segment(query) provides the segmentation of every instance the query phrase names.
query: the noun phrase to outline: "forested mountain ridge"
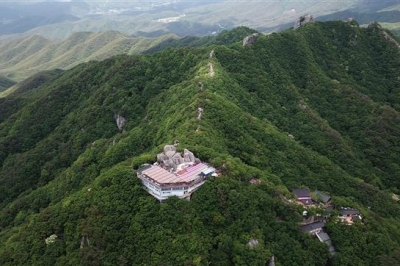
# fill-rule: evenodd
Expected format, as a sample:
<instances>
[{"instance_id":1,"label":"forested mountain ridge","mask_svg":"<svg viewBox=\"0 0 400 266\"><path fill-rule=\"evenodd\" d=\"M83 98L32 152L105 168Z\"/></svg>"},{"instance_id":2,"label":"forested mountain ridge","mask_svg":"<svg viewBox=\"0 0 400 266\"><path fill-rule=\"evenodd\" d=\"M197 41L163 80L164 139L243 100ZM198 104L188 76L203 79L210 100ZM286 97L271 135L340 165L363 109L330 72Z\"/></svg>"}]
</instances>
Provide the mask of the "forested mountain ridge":
<instances>
[{"instance_id":1,"label":"forested mountain ridge","mask_svg":"<svg viewBox=\"0 0 400 266\"><path fill-rule=\"evenodd\" d=\"M238 41L245 34L249 34L256 31L245 27L239 27L234 30L230 31L225 30L216 36L179 38L173 34L166 34L156 38L134 37L128 36L116 31L109 31L96 33L90 32L83 32L75 33L65 40L53 40L47 39L41 36L31 36L13 39L6 39L0 40L0 74L16 81L21 81L30 76L41 71L46 71L54 69L69 69L81 63L95 60L97 61L121 54L126 54L153 53L171 47L196 46L194 47L216 44L226 44Z\"/></svg>"},{"instance_id":2,"label":"forested mountain ridge","mask_svg":"<svg viewBox=\"0 0 400 266\"><path fill-rule=\"evenodd\" d=\"M172 34L167 34L158 38L131 37L115 31L95 32L82 32L76 33L64 40L51 40L38 35L12 39L6 39L0 40L0 74L16 81L20 81L36 72L57 68L64 69L69 69L81 63L93 60L102 60L120 54L136 54L153 46L158 44L166 39L177 37Z\"/></svg>"},{"instance_id":3,"label":"forested mountain ridge","mask_svg":"<svg viewBox=\"0 0 400 266\"><path fill-rule=\"evenodd\" d=\"M125 34L140 36L159 36L170 32L179 36L203 36L242 25L258 29L258 30L269 29L268 31L282 29L282 24L291 23L303 14L312 14L316 17L344 12L354 12L356 16L369 17L367 23L376 20L383 24L391 15L384 13L399 10L399 0L371 1L353 0L334 2L296 2L285 0L268 2L252 1L229 1L225 0L211 1L189 1L185 0L163 1L109 1L105 2L89 1L42 1L24 2L4 1L0 2L0 35L39 35L54 39L64 39L77 32L87 31L96 32L106 30L120 31ZM335 20L349 18L334 16ZM398 16L393 15L394 20L398 22ZM372 17L379 17L379 20Z\"/></svg>"},{"instance_id":4,"label":"forested mountain ridge","mask_svg":"<svg viewBox=\"0 0 400 266\"><path fill-rule=\"evenodd\" d=\"M399 48L387 38L387 33L376 24L361 29L355 22L308 23L299 29L258 37L255 44L242 47L242 43L194 48L168 49L155 54L134 56L120 55L104 61L82 64L68 71L51 73L48 78L37 77L32 79L37 86L26 84L0 100L0 265L207 265L265 265L274 254L277 265L343 265L395 265L400 263L400 207L392 193L399 194L400 82L398 77L400 66ZM133 171L143 163L154 161L161 147L179 139L178 149L188 148L200 158L221 170L222 176L208 181L187 201L172 198L162 205L144 191ZM307 187L324 191L333 196L333 203L337 208L350 206L362 210L363 222L350 226L337 222L333 217L327 224L327 230L337 251L336 256L330 256L326 245L298 230L298 223L302 221L302 207L283 200L291 197L290 189ZM124 116L127 122L123 130L117 130L114 115ZM45 239L54 234L58 235L54 243L46 244ZM254 237L259 243L254 249L246 244ZM261 185L249 184L251 178L261 179ZM197 112L200 106L204 111L199 120Z\"/></svg>"}]
</instances>

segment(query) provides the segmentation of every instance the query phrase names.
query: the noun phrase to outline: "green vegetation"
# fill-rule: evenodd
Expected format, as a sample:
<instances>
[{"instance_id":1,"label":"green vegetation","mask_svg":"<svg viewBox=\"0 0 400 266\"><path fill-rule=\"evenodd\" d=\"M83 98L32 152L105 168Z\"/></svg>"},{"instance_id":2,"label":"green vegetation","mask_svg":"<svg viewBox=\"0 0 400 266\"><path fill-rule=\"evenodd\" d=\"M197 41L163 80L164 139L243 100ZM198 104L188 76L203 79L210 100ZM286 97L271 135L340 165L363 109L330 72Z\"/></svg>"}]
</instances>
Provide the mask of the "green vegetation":
<instances>
[{"instance_id":1,"label":"green vegetation","mask_svg":"<svg viewBox=\"0 0 400 266\"><path fill-rule=\"evenodd\" d=\"M16 82L12 80L2 76L0 76L0 93L10 87L16 84Z\"/></svg>"},{"instance_id":2,"label":"green vegetation","mask_svg":"<svg viewBox=\"0 0 400 266\"><path fill-rule=\"evenodd\" d=\"M20 81L35 73L45 70L49 70L57 68L62 69L69 69L81 63L96 60L102 60L120 54L137 54L158 44L169 38L178 38L171 34L166 35L156 38L142 38L144 37L133 38L115 31L107 31L98 33L84 32L75 33L65 40L61 41L45 39L44 37L36 36L23 37L19 39L6 39L0 40L0 75L6 76L14 80Z\"/></svg>"},{"instance_id":3,"label":"green vegetation","mask_svg":"<svg viewBox=\"0 0 400 266\"><path fill-rule=\"evenodd\" d=\"M150 48L142 52L144 54L148 54L158 52L170 48L193 47L201 47L215 45L227 45L232 44L236 42L242 41L243 37L257 32L258 31L243 26L241 26L231 30L224 30L219 34L214 36L198 37L189 36L178 39L176 38L169 38Z\"/></svg>"},{"instance_id":4,"label":"green vegetation","mask_svg":"<svg viewBox=\"0 0 400 266\"><path fill-rule=\"evenodd\" d=\"M400 23L380 23L381 26L385 28L390 30L393 34L399 37L400 37Z\"/></svg>"},{"instance_id":5,"label":"green vegetation","mask_svg":"<svg viewBox=\"0 0 400 266\"><path fill-rule=\"evenodd\" d=\"M130 55L142 53L146 54L158 52L170 47L196 47L213 45L217 44L224 45L239 41L243 37L256 31L245 27L239 27L231 31L224 30L218 36L201 37L191 37L179 38L175 35L171 34L166 34L158 38L129 37L118 32L112 31L98 33L82 32L73 34L67 39L63 41L51 41L39 36L25 37L21 39L0 41L0 74L11 78L15 80L20 81L36 73L44 70L61 69L69 69L83 62L103 60L119 54L130 54ZM2 87L0 83L0 92Z\"/></svg>"},{"instance_id":6,"label":"green vegetation","mask_svg":"<svg viewBox=\"0 0 400 266\"><path fill-rule=\"evenodd\" d=\"M400 263L400 205L392 196L400 193L400 81L398 77L400 66L399 48L385 38L385 32L376 23L367 28L359 28L356 23L327 22L307 24L299 29L259 37L254 45L243 46L240 40L250 32L248 28L240 28L223 34L196 48L167 49L151 55L119 55L101 62L90 62L62 72L56 71L45 75L46 79L34 78L0 100L0 265L265 265L273 254L278 265L395 265ZM141 164L155 160L157 154L165 144L170 144L179 139L178 149L189 148L199 158L210 163L220 170L222 176L208 180L188 201L172 198L162 204L145 192L134 172ZM298 187L308 187L330 193L334 206L349 206L361 210L363 222L350 226L337 223L334 214L327 224L327 230L338 253L331 258L327 245L299 231L303 208L286 200L293 198L289 190ZM128 119L123 131L119 131L114 120L115 113ZM247 244L252 239L258 239L258 244L252 248ZM201 120L197 119L198 106L204 109ZM253 178L261 179L261 184L255 185L248 181Z\"/></svg>"},{"instance_id":7,"label":"green vegetation","mask_svg":"<svg viewBox=\"0 0 400 266\"><path fill-rule=\"evenodd\" d=\"M84 31L97 32L107 30L124 32L124 34L147 37L157 37L167 33L171 33L183 37L188 35L201 36L208 35L215 31L232 28L236 26L243 25L254 28L263 27L276 27L285 23L293 23L295 19L303 14L328 14L354 7L360 0L353 0L334 2L294 2L290 0L285 0L268 2L256 1L188 1L180 0L159 5L156 0L151 2L141 1L126 2L110 1L103 3L90 1L83 3L72 2L52 3L53 5L62 4L54 12L49 4L38 3L39 6L14 4L0 13L0 21L3 17L4 23L0 22L3 27L0 31L0 34L22 33L32 35L39 35L52 39L66 39L75 33ZM38 16L19 17L18 12L14 14L18 8L29 9L33 8L40 12ZM87 15L89 10L104 11L104 15ZM75 17L59 14L60 10L64 13L70 10ZM44 19L50 14L58 15L52 19ZM122 7L125 11L118 14ZM117 12L111 15L110 10ZM177 21L172 19L181 16ZM85 7L86 3L92 8ZM135 11L139 6L141 10ZM382 8L392 5L388 4Z\"/></svg>"},{"instance_id":8,"label":"green vegetation","mask_svg":"<svg viewBox=\"0 0 400 266\"><path fill-rule=\"evenodd\" d=\"M376 12L356 12L347 10L326 15L320 16L316 19L319 21L345 20L351 18L357 21L361 25L366 27L372 22L377 22L385 28L390 30L394 35L400 36L400 24L398 20L400 14L399 7L393 6L393 10L388 10Z\"/></svg>"},{"instance_id":9,"label":"green vegetation","mask_svg":"<svg viewBox=\"0 0 400 266\"><path fill-rule=\"evenodd\" d=\"M44 71L34 74L28 78L9 88L0 93L0 98L1 98L12 95L12 98L15 98L16 95L24 95L25 98L27 93L28 95L34 90L62 73L62 70L59 69Z\"/></svg>"}]
</instances>

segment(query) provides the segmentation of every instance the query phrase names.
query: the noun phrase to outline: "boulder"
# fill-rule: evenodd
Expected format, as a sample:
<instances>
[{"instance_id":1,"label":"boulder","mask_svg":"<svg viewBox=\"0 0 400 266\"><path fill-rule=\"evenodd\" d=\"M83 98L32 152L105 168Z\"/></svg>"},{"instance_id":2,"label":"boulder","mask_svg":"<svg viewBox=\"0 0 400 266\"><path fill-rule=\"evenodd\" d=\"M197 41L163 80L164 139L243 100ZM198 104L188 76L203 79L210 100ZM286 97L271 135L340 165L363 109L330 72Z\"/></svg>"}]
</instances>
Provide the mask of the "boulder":
<instances>
[{"instance_id":1,"label":"boulder","mask_svg":"<svg viewBox=\"0 0 400 266\"><path fill-rule=\"evenodd\" d=\"M257 39L259 35L258 33L254 33L250 35L245 37L243 40L243 46L250 45L254 44Z\"/></svg>"},{"instance_id":2,"label":"boulder","mask_svg":"<svg viewBox=\"0 0 400 266\"><path fill-rule=\"evenodd\" d=\"M122 115L121 117L118 113L116 116L115 114L115 119L117 126L120 131L122 131L125 125L126 120Z\"/></svg>"},{"instance_id":3,"label":"boulder","mask_svg":"<svg viewBox=\"0 0 400 266\"><path fill-rule=\"evenodd\" d=\"M306 24L306 23L313 22L314 20L313 16L311 14L307 14L307 15L302 16L296 20L296 22L294 24L294 29L296 29Z\"/></svg>"}]
</instances>

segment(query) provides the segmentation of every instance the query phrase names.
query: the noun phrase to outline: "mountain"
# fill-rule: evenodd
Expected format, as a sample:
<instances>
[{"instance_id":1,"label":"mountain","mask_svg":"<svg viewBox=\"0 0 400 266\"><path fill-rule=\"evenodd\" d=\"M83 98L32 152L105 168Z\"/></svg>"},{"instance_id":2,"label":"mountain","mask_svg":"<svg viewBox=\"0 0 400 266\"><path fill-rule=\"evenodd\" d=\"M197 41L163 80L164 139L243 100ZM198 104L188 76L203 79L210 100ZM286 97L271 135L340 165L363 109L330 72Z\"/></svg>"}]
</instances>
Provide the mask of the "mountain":
<instances>
[{"instance_id":1,"label":"mountain","mask_svg":"<svg viewBox=\"0 0 400 266\"><path fill-rule=\"evenodd\" d=\"M120 53L152 52L161 50L166 47L195 46L212 43L217 34L239 25L255 28L260 32L276 32L291 28L300 16L311 13L317 21L346 20L351 17L366 26L372 21L377 21L397 35L400 29L399 12L400 1L396 0L382 2L378 4L368 1L355 1L325 3L282 1L278 2L242 1L180 1L142 1L122 2L116 1L98 2L70 1L24 2L4 1L0 3L0 75L19 82L33 73L56 68L67 69L80 63L92 60L101 60ZM200 40L201 35L209 37Z\"/></svg>"},{"instance_id":2,"label":"mountain","mask_svg":"<svg viewBox=\"0 0 400 266\"><path fill-rule=\"evenodd\" d=\"M400 16L400 11L398 7L397 9L393 10L382 11L376 12L364 12L360 13L359 11L355 10L349 10L345 11L337 12L331 14L318 17L319 21L344 20L346 20L350 18L356 20L359 24L363 25L367 25L374 21L379 21L379 24L383 26L388 29L390 29L393 34L400 36L400 24L398 20Z\"/></svg>"},{"instance_id":3,"label":"mountain","mask_svg":"<svg viewBox=\"0 0 400 266\"><path fill-rule=\"evenodd\" d=\"M168 33L172 33L181 37L188 36L201 36L215 34L225 29L230 29L237 26L245 26L254 28L260 31L275 31L282 29L282 25L289 23L293 25L294 21L299 17L306 14L311 14L315 17L323 16L342 11L352 11L358 14L376 14L382 11L399 11L400 0L380 1L355 0L345 1L291 1L287 0L275 1L229 1L225 0L213 1L196 1L182 0L168 1L162 0L160 1L99 1L45 1L24 2L4 1L0 3L0 36L17 34L25 36L38 35L52 39L65 39L77 32L88 31L92 32L105 31L119 31L126 35L145 36L158 36ZM396 18L397 24L400 19Z\"/></svg>"},{"instance_id":4,"label":"mountain","mask_svg":"<svg viewBox=\"0 0 400 266\"><path fill-rule=\"evenodd\" d=\"M81 32L71 35L68 39L61 41L50 40L37 35L13 39L6 39L0 40L0 74L14 80L19 81L31 75L40 71L58 68L63 69L68 69L81 63L93 60L102 60L117 54L131 54L138 53L151 47L158 44L168 38L177 38L176 36L166 35L159 38L136 38L130 37L115 31L108 31L99 33L87 32Z\"/></svg>"},{"instance_id":5,"label":"mountain","mask_svg":"<svg viewBox=\"0 0 400 266\"><path fill-rule=\"evenodd\" d=\"M327 3L282 1L278 2L242 1L195 1L180 0L178 1L134 1L130 2L110 1L105 2L63 1L40 1L24 2L4 1L0 3L0 74L16 81L20 81L33 73L56 68L67 69L80 63L92 60L101 60L120 53L132 53L146 51L148 53L161 50L166 47L179 47L187 44L197 46L210 41L206 38L198 41L202 36L215 37L220 33L240 25L254 28L261 32L276 32L291 28L299 17L305 14L312 14L316 21L345 20L353 18L366 27L371 21L376 21L397 35L400 28L399 14L400 0L393 0L377 3L365 0ZM146 38L157 38L151 40Z\"/></svg>"},{"instance_id":6,"label":"mountain","mask_svg":"<svg viewBox=\"0 0 400 266\"><path fill-rule=\"evenodd\" d=\"M152 53L163 50L169 47L198 46L207 46L215 44L224 44L234 41L240 41L243 37L256 31L245 27L239 27L233 32L225 30L216 36L198 37L191 37L179 38L177 35L167 34L157 38L130 37L119 32L111 31L95 33L91 32L82 32L73 34L67 39L63 41L53 41L37 35L7 40L9 39L0 40L0 74L14 80L20 81L35 73L48 70L57 69L69 69L83 62L103 60L118 54L127 54Z\"/></svg>"},{"instance_id":7,"label":"mountain","mask_svg":"<svg viewBox=\"0 0 400 266\"><path fill-rule=\"evenodd\" d=\"M15 85L15 82L5 77L0 76L0 92L3 91L12 86Z\"/></svg>"},{"instance_id":8,"label":"mountain","mask_svg":"<svg viewBox=\"0 0 400 266\"><path fill-rule=\"evenodd\" d=\"M205 47L168 49L149 55L120 55L101 61L81 64L69 70L44 73L20 84L0 100L0 265L9 265L264 265L273 257L277 265L395 265L400 263L400 207L398 202L400 144L399 43L395 37L375 23L365 28L351 22L311 22L297 29L266 35L254 35L255 43L243 46L236 38L254 30L239 28L225 34L223 43ZM221 175L208 180L188 201L172 198L161 204L144 190L134 171L145 163L152 163L166 144L172 144L177 139L179 143L178 150L189 149L199 158L217 168ZM295 202L291 189L305 187L331 194L334 209L327 218L326 229L337 252L332 257L327 245L299 230L305 209ZM357 208L361 213L363 221L348 225L337 220L341 207ZM313 218L328 215L319 208L306 209ZM114 117L126 118L123 130L119 130ZM260 182L250 183L254 178Z\"/></svg>"},{"instance_id":9,"label":"mountain","mask_svg":"<svg viewBox=\"0 0 400 266\"><path fill-rule=\"evenodd\" d=\"M358 2L354 8L356 10L369 12L379 10L391 9L395 8L399 8L399 6L400 2L396 0L377 1L367 0L362 0Z\"/></svg>"},{"instance_id":10,"label":"mountain","mask_svg":"<svg viewBox=\"0 0 400 266\"><path fill-rule=\"evenodd\" d=\"M5 35L9 34L22 33L34 28L36 28L44 25L48 25L65 22L74 22L80 19L72 14L75 8L84 8L85 4L82 2L72 1L52 2L48 1L44 2L30 2L2 1L0 4L0 28L0 35Z\"/></svg>"}]
</instances>

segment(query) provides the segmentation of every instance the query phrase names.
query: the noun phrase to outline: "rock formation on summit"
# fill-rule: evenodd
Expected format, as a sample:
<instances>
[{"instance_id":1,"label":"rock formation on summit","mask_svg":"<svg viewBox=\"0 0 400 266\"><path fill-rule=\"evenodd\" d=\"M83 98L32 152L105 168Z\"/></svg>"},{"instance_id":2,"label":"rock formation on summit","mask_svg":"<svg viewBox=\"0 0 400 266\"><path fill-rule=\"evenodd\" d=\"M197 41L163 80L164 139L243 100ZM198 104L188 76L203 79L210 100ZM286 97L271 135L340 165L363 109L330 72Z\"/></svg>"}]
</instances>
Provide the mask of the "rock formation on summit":
<instances>
[{"instance_id":1,"label":"rock formation on summit","mask_svg":"<svg viewBox=\"0 0 400 266\"><path fill-rule=\"evenodd\" d=\"M294 27L292 28L296 29L306 24L306 23L313 22L314 20L313 16L311 14L307 14L307 15L302 16L298 18L294 24Z\"/></svg>"},{"instance_id":2,"label":"rock formation on summit","mask_svg":"<svg viewBox=\"0 0 400 266\"><path fill-rule=\"evenodd\" d=\"M243 46L250 45L254 44L257 39L259 35L258 33L254 33L250 35L245 37L243 40Z\"/></svg>"}]
</instances>

